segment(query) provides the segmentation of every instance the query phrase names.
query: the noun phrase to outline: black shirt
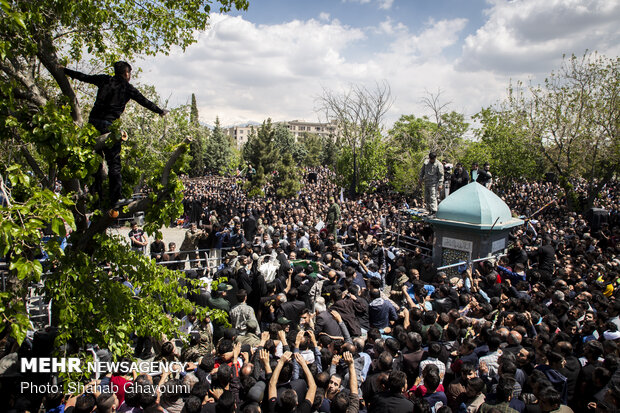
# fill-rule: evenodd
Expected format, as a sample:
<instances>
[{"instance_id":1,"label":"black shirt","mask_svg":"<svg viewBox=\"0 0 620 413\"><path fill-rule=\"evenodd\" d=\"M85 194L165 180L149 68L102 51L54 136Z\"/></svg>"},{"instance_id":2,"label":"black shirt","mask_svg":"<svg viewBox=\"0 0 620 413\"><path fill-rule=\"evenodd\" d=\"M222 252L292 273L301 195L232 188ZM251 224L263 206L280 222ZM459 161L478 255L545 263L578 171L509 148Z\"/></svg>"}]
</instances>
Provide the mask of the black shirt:
<instances>
[{"instance_id":1,"label":"black shirt","mask_svg":"<svg viewBox=\"0 0 620 413\"><path fill-rule=\"evenodd\" d=\"M385 392L378 394L370 405L368 411L370 413L411 413L413 410L413 403L401 394L394 394Z\"/></svg>"},{"instance_id":2,"label":"black shirt","mask_svg":"<svg viewBox=\"0 0 620 413\"><path fill-rule=\"evenodd\" d=\"M304 398L298 405L296 409L291 413L311 413L311 409L312 407L309 401ZM276 413L278 409L277 408L277 400L278 399L274 398L269 399L267 404L266 413Z\"/></svg>"},{"instance_id":3,"label":"black shirt","mask_svg":"<svg viewBox=\"0 0 620 413\"><path fill-rule=\"evenodd\" d=\"M102 74L96 75L89 75L76 71L65 68L64 73L70 77L78 80L96 85L98 88L97 96L89 117L89 121L96 120L101 120L113 122L119 118L122 114L128 101L133 100L149 110L162 115L164 111L155 104L142 95L139 91L123 78L119 76L111 76Z\"/></svg>"}]
</instances>

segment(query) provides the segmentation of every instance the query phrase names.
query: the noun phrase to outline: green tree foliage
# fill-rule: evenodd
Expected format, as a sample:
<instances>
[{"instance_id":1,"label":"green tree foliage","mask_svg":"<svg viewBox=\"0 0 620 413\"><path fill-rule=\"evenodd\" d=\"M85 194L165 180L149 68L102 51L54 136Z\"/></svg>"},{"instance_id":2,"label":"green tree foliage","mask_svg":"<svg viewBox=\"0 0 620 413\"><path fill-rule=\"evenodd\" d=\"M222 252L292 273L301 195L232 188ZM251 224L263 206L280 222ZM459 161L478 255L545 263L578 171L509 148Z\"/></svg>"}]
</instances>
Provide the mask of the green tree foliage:
<instances>
[{"instance_id":1,"label":"green tree foliage","mask_svg":"<svg viewBox=\"0 0 620 413\"><path fill-rule=\"evenodd\" d=\"M489 162L494 175L510 180L527 179L537 179L541 178L545 168L545 161L541 153L536 147L532 146L528 137L523 128L511 121L509 117L493 108L486 108L474 116L481 126L474 131L479 141L470 144L462 158L465 167L469 167L474 162Z\"/></svg>"},{"instance_id":2,"label":"green tree foliage","mask_svg":"<svg viewBox=\"0 0 620 413\"><path fill-rule=\"evenodd\" d=\"M275 145L275 131L272 125L271 119L267 119L262 124L255 134L251 133L243 149L243 157L245 161L250 163L255 166L258 172L258 166L262 166L264 173L268 174L274 171L279 161L279 154Z\"/></svg>"},{"instance_id":3,"label":"green tree foliage","mask_svg":"<svg viewBox=\"0 0 620 413\"><path fill-rule=\"evenodd\" d=\"M224 171L227 176L235 176L237 172L243 169L242 165L243 161L241 151L231 142L231 155L226 166Z\"/></svg>"},{"instance_id":4,"label":"green tree foliage","mask_svg":"<svg viewBox=\"0 0 620 413\"><path fill-rule=\"evenodd\" d=\"M192 93L191 98L190 122L195 125L199 125L199 112L198 110L196 98L194 93Z\"/></svg>"},{"instance_id":5,"label":"green tree foliage","mask_svg":"<svg viewBox=\"0 0 620 413\"><path fill-rule=\"evenodd\" d=\"M306 154L303 163L306 166L312 167L316 167L321 165L321 157L323 149L323 143L319 135L315 134L303 133L299 140L300 144L304 147Z\"/></svg>"},{"instance_id":6,"label":"green tree foliage","mask_svg":"<svg viewBox=\"0 0 620 413\"><path fill-rule=\"evenodd\" d=\"M321 165L323 165L334 169L339 155L339 148L336 143L334 139L327 137L322 137L323 148L321 154Z\"/></svg>"},{"instance_id":7,"label":"green tree foliage","mask_svg":"<svg viewBox=\"0 0 620 413\"><path fill-rule=\"evenodd\" d=\"M189 110L189 129L188 133L192 140L190 144L190 151L191 157L188 174L192 177L203 176L207 168L205 161L207 154L207 148L209 140L209 130L200 124L199 115L195 94L192 92L191 103Z\"/></svg>"},{"instance_id":8,"label":"green tree foliage","mask_svg":"<svg viewBox=\"0 0 620 413\"><path fill-rule=\"evenodd\" d=\"M338 143L342 143L342 151L339 155L337 169L341 170L347 178L346 184L350 189L350 194L355 195L359 189L366 186L367 182L359 184L361 178L360 168L368 168L359 164L369 157L364 152L367 147L366 142L376 138L377 131L381 130L383 119L392 102L390 86L386 83L377 84L375 88L370 89L366 87L353 85L348 90L341 93L328 90L324 90L319 100L320 104L320 109L325 115L326 119L336 121L338 126ZM351 168L350 173L343 170L343 168ZM348 164L343 161L343 157L349 160Z\"/></svg>"},{"instance_id":9,"label":"green tree foliage","mask_svg":"<svg viewBox=\"0 0 620 413\"><path fill-rule=\"evenodd\" d=\"M271 119L266 119L255 134L253 130L243 148L243 160L256 168L257 174L246 186L249 196L264 196L264 185L270 181L269 177L279 164L280 156L275 146L275 131L272 126Z\"/></svg>"},{"instance_id":10,"label":"green tree foliage","mask_svg":"<svg viewBox=\"0 0 620 413\"><path fill-rule=\"evenodd\" d=\"M391 179L391 183L395 189L404 193L412 194L419 190L418 177L421 166L430 151L436 152L439 159L446 159L450 162L456 162L462 155L466 145L464 137L469 125L464 121L464 115L456 112L442 113L445 105L439 108L437 103L431 100L428 104L436 114L434 122L426 116L420 117L413 115L402 115L389 132L388 137L390 149L388 154Z\"/></svg>"},{"instance_id":11,"label":"green tree foliage","mask_svg":"<svg viewBox=\"0 0 620 413\"><path fill-rule=\"evenodd\" d=\"M377 132L374 137L366 140L358 155L358 177L354 181L358 184L355 188L355 193L362 193L368 190L372 181L383 179L387 176L387 156L388 146L379 133ZM353 176L354 170L350 167L353 161L353 152L351 148L347 146L342 148L336 164L336 170L340 186L353 182Z\"/></svg>"},{"instance_id":12,"label":"green tree foliage","mask_svg":"<svg viewBox=\"0 0 620 413\"><path fill-rule=\"evenodd\" d=\"M290 153L297 164L303 164L307 155L307 150L301 143L296 141L294 136L285 124L281 123L277 123L274 129L274 147L276 151L283 158L285 154Z\"/></svg>"},{"instance_id":13,"label":"green tree foliage","mask_svg":"<svg viewBox=\"0 0 620 413\"><path fill-rule=\"evenodd\" d=\"M273 143L275 150L279 153L283 155L287 153L292 153L296 144L294 136L288 128L284 123L277 123L274 128L273 139Z\"/></svg>"},{"instance_id":14,"label":"green tree foliage","mask_svg":"<svg viewBox=\"0 0 620 413\"><path fill-rule=\"evenodd\" d=\"M159 337L162 333L173 334L177 321L167 316L164 307L169 311L188 311L191 305L179 293L179 275L157 266L146 257L131 253L123 243L106 235L106 230L114 221L94 207L87 189L101 160L96 151L116 136L119 126L115 123L112 136L100 137L93 127L83 123L83 107L74 88L61 69L68 62L79 64L85 51L98 64L108 66L118 58L131 59L138 55L166 52L173 46L184 48L193 42L195 33L206 28L212 2L204 0L190 2L175 0L160 3L148 0L135 2L112 0L45 0L37 1L15 0L1 3L0 36L0 141L2 148L12 148L0 168L0 173L12 182L10 190L4 189L9 204L0 208L0 253L6 256L11 268L7 282L15 288L0 294L0 308L4 309L1 329L8 329L20 342L29 326L24 301L28 285L44 275L46 296L54 299L53 315L59 328L57 345L72 340L80 344L90 343L110 347L117 356L127 352L131 332ZM153 141L130 142L124 149L124 176L128 189L142 182L153 190L146 198L132 202L121 211L120 219L143 210L147 222L146 229L151 234L180 213L182 184L176 175L186 163L187 141L181 141L189 121L189 110L183 109L178 133L172 134L165 123L147 122L150 127L162 128L161 133L151 133ZM128 300L129 292L115 277L123 277L140 287L139 300ZM247 8L247 0L219 0L221 11ZM66 236L63 222L71 228L70 247L63 251L58 248L58 238ZM159 146L163 156L144 156L149 150ZM128 123L134 138L141 133L139 125ZM149 162L144 174L136 172L142 161ZM50 232L53 241L43 243L42 232ZM49 257L41 264L36 258L43 252ZM62 184L61 193L53 193L57 180ZM101 267L102 263L113 263L110 272Z\"/></svg>"},{"instance_id":15,"label":"green tree foliage","mask_svg":"<svg viewBox=\"0 0 620 413\"><path fill-rule=\"evenodd\" d=\"M191 176L201 176L204 172L204 162L205 142L208 136L208 129L191 121L191 106L185 105L171 109L169 114L163 118L139 105L129 104L121 119L122 128L127 131L129 138L123 147L123 177L125 182L124 195L128 198L144 184L147 174L154 167L164 165L175 145L186 138L191 138L188 154L183 155L182 165L190 165L186 172ZM138 85L138 89L150 100L157 103L161 107L165 106L154 87Z\"/></svg>"},{"instance_id":16,"label":"green tree foliage","mask_svg":"<svg viewBox=\"0 0 620 413\"><path fill-rule=\"evenodd\" d=\"M192 134L192 140L190 144L190 149L191 159L189 163L188 175L192 177L198 177L204 175L206 168L205 161L208 139L208 130L200 125L196 126L192 124L192 129L195 129Z\"/></svg>"},{"instance_id":17,"label":"green tree foliage","mask_svg":"<svg viewBox=\"0 0 620 413\"><path fill-rule=\"evenodd\" d=\"M264 172L262 165L259 165L256 169L256 174L250 182L248 182L245 189L247 190L248 197L252 198L253 197L264 197L265 195L264 189L267 182L267 179Z\"/></svg>"},{"instance_id":18,"label":"green tree foliage","mask_svg":"<svg viewBox=\"0 0 620 413\"><path fill-rule=\"evenodd\" d=\"M391 178L391 182L395 189L403 193L412 194L418 187L418 178L420 167L425 156L427 156L429 149L429 141L435 134L438 126L426 117L419 118L414 115L402 115L389 132L388 134L389 150L388 155Z\"/></svg>"},{"instance_id":19,"label":"green tree foliage","mask_svg":"<svg viewBox=\"0 0 620 413\"><path fill-rule=\"evenodd\" d=\"M620 123L620 105L618 104L620 71L620 58L607 58L592 52L581 57L572 56L564 60L562 66L556 71L550 74L541 85L531 85L527 87L519 83L511 91L506 104L507 110L501 113L511 122L522 129L529 141L545 158L554 172L560 177L560 181L571 199L572 188L569 183L570 178L581 177L588 178L590 182L588 190L588 204L590 204L600 190L620 169L620 141L618 130Z\"/></svg>"},{"instance_id":20,"label":"green tree foliage","mask_svg":"<svg viewBox=\"0 0 620 413\"><path fill-rule=\"evenodd\" d=\"M464 137L469 128L469 124L465 120L464 115L454 111L442 114L439 122L437 125L437 138L435 142L435 149L441 159L447 159L449 162L455 160L464 148L466 142Z\"/></svg>"},{"instance_id":21,"label":"green tree foliage","mask_svg":"<svg viewBox=\"0 0 620 413\"><path fill-rule=\"evenodd\" d=\"M432 113L431 119L435 125L432 132L427 138L427 143L430 151L435 152L440 159L454 160L461 151L465 143L464 136L470 126L465 121L464 115L454 111L447 112L451 102L442 102L441 96L443 92L439 89L437 93L433 93L427 92L426 96L422 98L422 102Z\"/></svg>"},{"instance_id":22,"label":"green tree foliage","mask_svg":"<svg viewBox=\"0 0 620 413\"><path fill-rule=\"evenodd\" d=\"M219 117L216 117L215 124L209 139L207 140L205 156L205 165L206 169L213 173L224 174L228 171L233 155L233 145L230 139L224 132L220 125Z\"/></svg>"},{"instance_id":23,"label":"green tree foliage","mask_svg":"<svg viewBox=\"0 0 620 413\"><path fill-rule=\"evenodd\" d=\"M281 198L292 198L301 190L301 181L302 175L300 169L297 167L295 162L291 153L285 153L277 169L276 190L276 195Z\"/></svg>"}]
</instances>

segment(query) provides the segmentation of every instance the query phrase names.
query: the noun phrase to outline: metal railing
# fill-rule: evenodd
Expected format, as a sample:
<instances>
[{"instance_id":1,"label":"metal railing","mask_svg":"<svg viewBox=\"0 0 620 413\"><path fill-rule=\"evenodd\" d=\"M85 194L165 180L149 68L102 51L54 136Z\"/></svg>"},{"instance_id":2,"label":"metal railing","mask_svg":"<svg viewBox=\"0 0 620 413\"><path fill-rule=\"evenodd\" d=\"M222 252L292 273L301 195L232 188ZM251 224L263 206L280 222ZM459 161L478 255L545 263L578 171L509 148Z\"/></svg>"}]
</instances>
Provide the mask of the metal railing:
<instances>
[{"instance_id":1,"label":"metal railing","mask_svg":"<svg viewBox=\"0 0 620 413\"><path fill-rule=\"evenodd\" d=\"M475 260L463 261L443 266L437 268L438 271L463 265L485 261L487 261L491 259L498 259L507 255L508 254L501 253L503 254L497 254L486 257L474 259Z\"/></svg>"},{"instance_id":2,"label":"metal railing","mask_svg":"<svg viewBox=\"0 0 620 413\"><path fill-rule=\"evenodd\" d=\"M403 250L414 253L416 248L419 248L422 256L427 257L432 257L432 249L418 244L427 244L422 240L416 238L400 234L392 231L386 230L384 234L388 233L393 234L397 236L396 243L396 247Z\"/></svg>"}]
</instances>

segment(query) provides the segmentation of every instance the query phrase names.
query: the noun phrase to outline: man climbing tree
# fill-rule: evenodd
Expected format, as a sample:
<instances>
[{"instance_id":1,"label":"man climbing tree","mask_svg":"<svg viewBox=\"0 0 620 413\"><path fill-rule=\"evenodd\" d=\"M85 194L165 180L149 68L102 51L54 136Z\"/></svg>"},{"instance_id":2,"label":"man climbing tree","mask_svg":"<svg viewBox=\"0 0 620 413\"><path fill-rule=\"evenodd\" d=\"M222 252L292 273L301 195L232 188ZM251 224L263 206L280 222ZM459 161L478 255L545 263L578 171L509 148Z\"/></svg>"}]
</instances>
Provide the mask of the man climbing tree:
<instances>
[{"instance_id":1,"label":"man climbing tree","mask_svg":"<svg viewBox=\"0 0 620 413\"><path fill-rule=\"evenodd\" d=\"M102 74L98 75L89 75L66 68L63 69L65 74L72 78L96 85L98 90L95 102L89 116L89 122L103 135L111 132L112 123L120 118L128 101L132 100L163 117L169 112L162 109L146 98L134 87L130 83L132 67L126 62L120 61L114 63L114 76ZM121 171L121 156L120 158L122 139L118 136L113 136L113 146L105 146L102 151L108 167L109 187L109 201L111 208L108 213L112 216L117 215L117 209L126 201L121 199L122 180ZM100 206L103 198L103 182L104 174L102 164L96 174L94 186L94 190L98 193Z\"/></svg>"}]
</instances>

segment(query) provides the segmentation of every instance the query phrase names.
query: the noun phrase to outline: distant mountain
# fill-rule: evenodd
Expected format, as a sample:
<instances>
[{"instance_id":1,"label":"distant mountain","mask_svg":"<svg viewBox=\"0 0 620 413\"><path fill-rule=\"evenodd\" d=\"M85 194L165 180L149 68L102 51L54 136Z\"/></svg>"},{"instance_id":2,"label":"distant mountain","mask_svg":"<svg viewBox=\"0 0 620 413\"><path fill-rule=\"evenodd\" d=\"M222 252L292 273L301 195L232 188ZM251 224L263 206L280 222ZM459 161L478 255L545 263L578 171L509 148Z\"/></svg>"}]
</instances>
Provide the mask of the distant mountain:
<instances>
[{"instance_id":1,"label":"distant mountain","mask_svg":"<svg viewBox=\"0 0 620 413\"><path fill-rule=\"evenodd\" d=\"M246 122L239 122L234 124L223 126L221 127L225 128L229 128L237 126L258 126L262 125L262 122L250 121Z\"/></svg>"}]
</instances>

